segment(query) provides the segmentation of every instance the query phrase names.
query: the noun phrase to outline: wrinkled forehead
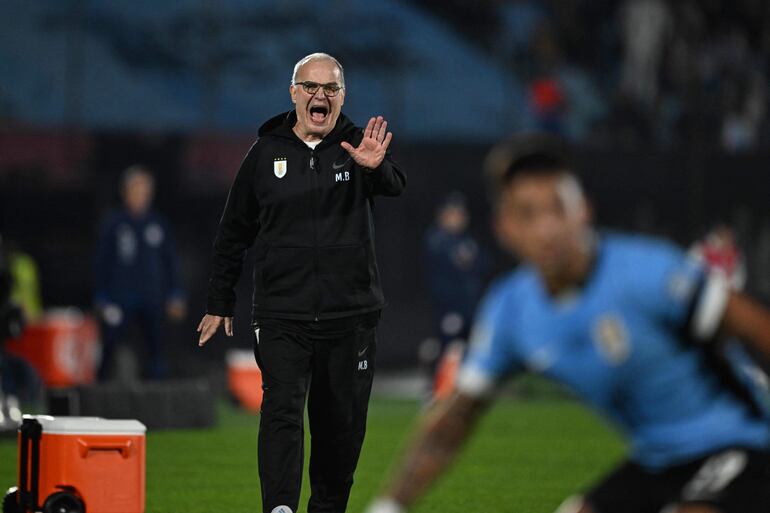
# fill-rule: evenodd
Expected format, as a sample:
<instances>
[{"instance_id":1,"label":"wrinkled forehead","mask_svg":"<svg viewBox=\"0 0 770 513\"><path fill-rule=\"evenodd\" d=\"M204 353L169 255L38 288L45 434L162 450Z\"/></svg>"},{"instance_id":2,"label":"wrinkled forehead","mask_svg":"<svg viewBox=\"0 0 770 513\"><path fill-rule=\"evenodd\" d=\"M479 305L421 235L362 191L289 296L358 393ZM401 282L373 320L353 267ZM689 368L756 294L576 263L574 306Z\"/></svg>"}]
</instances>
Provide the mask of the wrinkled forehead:
<instances>
[{"instance_id":1,"label":"wrinkled forehead","mask_svg":"<svg viewBox=\"0 0 770 513\"><path fill-rule=\"evenodd\" d=\"M341 77L339 69L333 61L326 59L317 59L306 62L298 69L297 76L297 81L312 81L320 83L330 83L335 82L339 84L341 81Z\"/></svg>"}]
</instances>

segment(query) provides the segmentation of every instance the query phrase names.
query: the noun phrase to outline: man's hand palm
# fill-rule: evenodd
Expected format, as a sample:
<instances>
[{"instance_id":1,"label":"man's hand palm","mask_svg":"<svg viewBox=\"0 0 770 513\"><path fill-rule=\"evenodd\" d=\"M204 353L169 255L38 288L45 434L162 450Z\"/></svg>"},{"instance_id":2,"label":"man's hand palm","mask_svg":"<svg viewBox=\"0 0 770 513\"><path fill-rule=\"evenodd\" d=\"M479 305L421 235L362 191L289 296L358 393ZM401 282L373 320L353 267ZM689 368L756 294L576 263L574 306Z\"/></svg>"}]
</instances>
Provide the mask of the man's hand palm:
<instances>
[{"instance_id":1,"label":"man's hand palm","mask_svg":"<svg viewBox=\"0 0 770 513\"><path fill-rule=\"evenodd\" d=\"M358 148L355 148L351 154L352 157L360 166L373 169L380 165L384 157L385 151L379 143L372 139L363 139Z\"/></svg>"},{"instance_id":2,"label":"man's hand palm","mask_svg":"<svg viewBox=\"0 0 770 513\"><path fill-rule=\"evenodd\" d=\"M341 145L351 156L356 163L361 166L370 169L375 169L382 163L387 149L392 139L392 133L387 131L387 122L380 115L376 118L371 118L364 131L364 135L359 146L355 148L347 142L342 142Z\"/></svg>"}]
</instances>

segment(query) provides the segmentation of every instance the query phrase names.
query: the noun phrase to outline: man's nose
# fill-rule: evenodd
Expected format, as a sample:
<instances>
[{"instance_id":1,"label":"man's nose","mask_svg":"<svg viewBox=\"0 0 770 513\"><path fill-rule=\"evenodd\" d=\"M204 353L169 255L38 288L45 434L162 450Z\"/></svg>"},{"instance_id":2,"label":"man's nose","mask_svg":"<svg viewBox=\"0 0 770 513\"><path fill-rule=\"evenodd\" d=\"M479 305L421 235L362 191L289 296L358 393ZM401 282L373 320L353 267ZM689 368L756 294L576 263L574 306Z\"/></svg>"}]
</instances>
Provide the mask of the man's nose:
<instances>
[{"instance_id":1,"label":"man's nose","mask_svg":"<svg viewBox=\"0 0 770 513\"><path fill-rule=\"evenodd\" d=\"M543 238L550 238L560 233L560 224L558 216L554 213L549 212L545 212L540 214L535 224L536 232Z\"/></svg>"}]
</instances>

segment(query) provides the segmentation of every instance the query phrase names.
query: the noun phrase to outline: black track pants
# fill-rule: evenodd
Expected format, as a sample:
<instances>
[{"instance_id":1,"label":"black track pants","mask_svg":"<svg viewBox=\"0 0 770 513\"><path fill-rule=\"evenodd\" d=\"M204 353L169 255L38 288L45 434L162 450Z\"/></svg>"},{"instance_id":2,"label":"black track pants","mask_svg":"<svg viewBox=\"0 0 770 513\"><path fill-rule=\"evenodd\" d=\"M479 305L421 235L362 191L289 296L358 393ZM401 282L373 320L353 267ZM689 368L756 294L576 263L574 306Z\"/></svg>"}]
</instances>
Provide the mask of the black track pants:
<instances>
[{"instance_id":1,"label":"black track pants","mask_svg":"<svg viewBox=\"0 0 770 513\"><path fill-rule=\"evenodd\" d=\"M258 320L255 331L255 354L263 375L263 397L258 446L263 512L268 513L282 504L297 512L302 477L304 434L303 428L305 399L308 395L308 415L312 440L310 466L311 497L307 509L308 513L341 513L345 511L365 432L367 412L373 377L379 312L341 319L315 322L269 319Z\"/></svg>"}]
</instances>

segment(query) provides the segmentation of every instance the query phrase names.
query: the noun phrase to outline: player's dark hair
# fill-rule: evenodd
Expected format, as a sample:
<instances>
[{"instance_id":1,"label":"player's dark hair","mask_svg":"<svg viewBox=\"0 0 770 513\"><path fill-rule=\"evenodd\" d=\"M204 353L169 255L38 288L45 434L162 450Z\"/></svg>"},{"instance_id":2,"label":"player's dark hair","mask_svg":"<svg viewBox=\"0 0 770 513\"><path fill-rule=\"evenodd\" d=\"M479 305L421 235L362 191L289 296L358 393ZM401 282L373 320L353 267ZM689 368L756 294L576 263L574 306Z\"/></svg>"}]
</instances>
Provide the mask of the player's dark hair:
<instances>
[{"instance_id":1,"label":"player's dark hair","mask_svg":"<svg viewBox=\"0 0 770 513\"><path fill-rule=\"evenodd\" d=\"M566 142L560 138L549 134L537 133L513 135L494 146L485 160L485 172L491 201L496 203L500 193L515 177L523 175L547 175L566 172L574 175L571 152Z\"/></svg>"},{"instance_id":2,"label":"player's dark hair","mask_svg":"<svg viewBox=\"0 0 770 513\"><path fill-rule=\"evenodd\" d=\"M126 186L137 176L143 176L148 178L153 185L155 181L153 174L147 167L139 164L134 164L125 169L121 174L120 180L121 190L125 190Z\"/></svg>"}]
</instances>

